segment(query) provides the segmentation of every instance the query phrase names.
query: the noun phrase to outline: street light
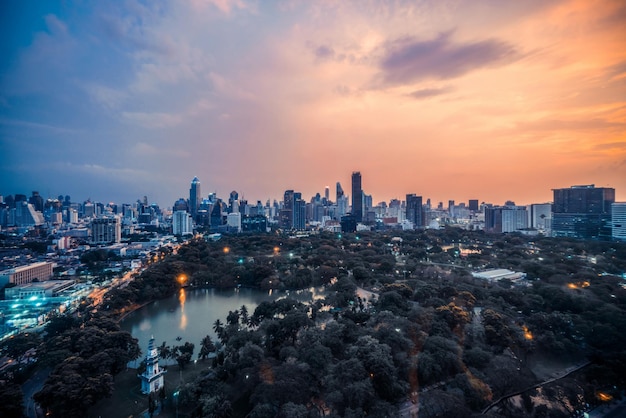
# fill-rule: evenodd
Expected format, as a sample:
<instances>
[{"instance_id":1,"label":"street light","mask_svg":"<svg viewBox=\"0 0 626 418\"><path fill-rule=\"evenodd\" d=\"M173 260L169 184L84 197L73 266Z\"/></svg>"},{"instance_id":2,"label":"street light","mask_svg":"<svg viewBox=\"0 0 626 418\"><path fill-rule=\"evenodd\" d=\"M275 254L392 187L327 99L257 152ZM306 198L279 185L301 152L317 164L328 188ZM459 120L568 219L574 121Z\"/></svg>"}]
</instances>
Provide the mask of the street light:
<instances>
[{"instance_id":1,"label":"street light","mask_svg":"<svg viewBox=\"0 0 626 418\"><path fill-rule=\"evenodd\" d=\"M176 418L178 418L178 400L179 392L177 389L177 391L173 393L174 400L176 411Z\"/></svg>"}]
</instances>

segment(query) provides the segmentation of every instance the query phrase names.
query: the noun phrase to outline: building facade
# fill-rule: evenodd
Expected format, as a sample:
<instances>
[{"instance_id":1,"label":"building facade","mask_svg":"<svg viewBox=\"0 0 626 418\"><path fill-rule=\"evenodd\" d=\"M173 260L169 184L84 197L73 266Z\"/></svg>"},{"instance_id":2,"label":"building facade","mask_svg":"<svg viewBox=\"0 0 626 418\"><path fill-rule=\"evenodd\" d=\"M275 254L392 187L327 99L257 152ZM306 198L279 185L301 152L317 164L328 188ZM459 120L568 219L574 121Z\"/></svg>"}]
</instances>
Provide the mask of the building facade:
<instances>
[{"instance_id":1,"label":"building facade","mask_svg":"<svg viewBox=\"0 0 626 418\"><path fill-rule=\"evenodd\" d=\"M611 204L615 202L615 188L596 188L593 184L553 190L554 196L552 211L552 235L556 237L567 237L585 239L608 239L611 235Z\"/></svg>"},{"instance_id":2,"label":"building facade","mask_svg":"<svg viewBox=\"0 0 626 418\"><path fill-rule=\"evenodd\" d=\"M53 272L54 264L47 262L40 262L28 265L5 270L0 272L0 287L10 283L20 285L30 283L34 280L40 281L46 281L53 277Z\"/></svg>"},{"instance_id":3,"label":"building facade","mask_svg":"<svg viewBox=\"0 0 626 418\"><path fill-rule=\"evenodd\" d=\"M352 207L351 212L355 219L357 223L362 222L363 220L363 209L364 205L363 198L362 183L361 172L352 172Z\"/></svg>"},{"instance_id":4,"label":"building facade","mask_svg":"<svg viewBox=\"0 0 626 418\"><path fill-rule=\"evenodd\" d=\"M108 216L106 217L94 218L91 222L91 242L95 244L121 243L121 219L117 216Z\"/></svg>"},{"instance_id":5,"label":"building facade","mask_svg":"<svg viewBox=\"0 0 626 418\"><path fill-rule=\"evenodd\" d=\"M415 229L423 228L424 224L423 202L422 196L418 196L415 194L406 194L406 220L412 222Z\"/></svg>"},{"instance_id":6,"label":"building facade","mask_svg":"<svg viewBox=\"0 0 626 418\"><path fill-rule=\"evenodd\" d=\"M620 241L626 241L626 202L616 202L611 205L612 221L612 239Z\"/></svg>"},{"instance_id":7,"label":"building facade","mask_svg":"<svg viewBox=\"0 0 626 418\"><path fill-rule=\"evenodd\" d=\"M201 191L201 185L199 179L196 177L194 177L191 182L189 196L189 211L193 219L195 220L202 198Z\"/></svg>"},{"instance_id":8,"label":"building facade","mask_svg":"<svg viewBox=\"0 0 626 418\"><path fill-rule=\"evenodd\" d=\"M188 235L193 233L193 223L192 219L191 214L185 211L177 211L173 213L172 224L173 235Z\"/></svg>"},{"instance_id":9,"label":"building facade","mask_svg":"<svg viewBox=\"0 0 626 418\"><path fill-rule=\"evenodd\" d=\"M159 356L158 351L155 345L155 341L154 337L151 337L148 347L148 351L146 357L146 368L143 374L139 375L141 382L141 393L148 394L159 391L164 385L164 376L165 371L160 368L158 361Z\"/></svg>"}]
</instances>

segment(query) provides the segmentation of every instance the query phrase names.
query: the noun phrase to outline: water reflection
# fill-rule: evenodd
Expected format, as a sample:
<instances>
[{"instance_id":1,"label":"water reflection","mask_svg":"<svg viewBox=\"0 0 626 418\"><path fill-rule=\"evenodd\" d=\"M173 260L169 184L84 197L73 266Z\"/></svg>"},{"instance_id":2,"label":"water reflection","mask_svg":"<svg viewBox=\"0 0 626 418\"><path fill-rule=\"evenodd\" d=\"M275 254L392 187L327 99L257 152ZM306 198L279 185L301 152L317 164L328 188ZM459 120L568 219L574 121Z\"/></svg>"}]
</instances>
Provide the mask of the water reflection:
<instances>
[{"instance_id":1,"label":"water reflection","mask_svg":"<svg viewBox=\"0 0 626 418\"><path fill-rule=\"evenodd\" d=\"M182 330L185 330L187 326L187 316L185 313L185 309L186 293L184 288L181 288L179 292L179 301L181 309L181 315L179 328Z\"/></svg>"},{"instance_id":2,"label":"water reflection","mask_svg":"<svg viewBox=\"0 0 626 418\"><path fill-rule=\"evenodd\" d=\"M199 348L201 340L209 334L214 341L217 337L211 325L219 318L223 323L229 312L236 310L245 304L251 315L261 302L277 300L286 296L286 292L275 290L271 292L244 288L238 290L196 289L185 288L181 290L171 298L161 300L150 304L132 313L122 321L121 326L139 340L140 347L145 353L151 334L155 337L157 346L166 341L166 345L180 345L176 338L180 336L182 343L189 341ZM320 289L309 289L304 291L292 292L288 296L303 302L310 301L324 296L324 291Z\"/></svg>"}]
</instances>

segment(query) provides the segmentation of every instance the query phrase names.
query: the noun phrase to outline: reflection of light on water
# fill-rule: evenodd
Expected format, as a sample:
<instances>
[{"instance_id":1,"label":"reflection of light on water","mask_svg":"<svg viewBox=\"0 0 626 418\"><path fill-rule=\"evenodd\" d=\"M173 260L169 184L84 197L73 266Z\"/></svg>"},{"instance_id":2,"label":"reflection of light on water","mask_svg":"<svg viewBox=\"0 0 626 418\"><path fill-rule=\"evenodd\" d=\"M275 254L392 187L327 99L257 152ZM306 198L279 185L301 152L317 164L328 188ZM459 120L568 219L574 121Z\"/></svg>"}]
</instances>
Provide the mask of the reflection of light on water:
<instances>
[{"instance_id":1,"label":"reflection of light on water","mask_svg":"<svg viewBox=\"0 0 626 418\"><path fill-rule=\"evenodd\" d=\"M186 299L186 293L184 288L181 288L179 292L179 300L181 308L181 319L180 323L179 328L184 330L187 326L187 316L186 316L184 308Z\"/></svg>"},{"instance_id":2,"label":"reflection of light on water","mask_svg":"<svg viewBox=\"0 0 626 418\"><path fill-rule=\"evenodd\" d=\"M271 296L273 292L273 289L269 289L268 294L269 295Z\"/></svg>"}]
</instances>

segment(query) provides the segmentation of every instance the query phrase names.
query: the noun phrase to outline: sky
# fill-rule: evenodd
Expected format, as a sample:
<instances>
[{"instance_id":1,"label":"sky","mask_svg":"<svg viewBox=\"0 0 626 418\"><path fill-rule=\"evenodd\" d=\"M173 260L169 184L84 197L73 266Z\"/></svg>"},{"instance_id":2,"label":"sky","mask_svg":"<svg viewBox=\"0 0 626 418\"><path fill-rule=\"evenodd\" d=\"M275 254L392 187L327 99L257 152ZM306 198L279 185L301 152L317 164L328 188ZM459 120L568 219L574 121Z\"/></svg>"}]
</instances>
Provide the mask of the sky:
<instances>
[{"instance_id":1,"label":"sky","mask_svg":"<svg viewBox=\"0 0 626 418\"><path fill-rule=\"evenodd\" d=\"M233 189L250 202L281 199L285 189L296 189L307 199L330 186L332 200L338 180L349 196L352 171L361 171L363 188L376 203L412 193L437 201L478 199L482 202L525 204L552 201L552 189L581 184L615 188L617 201L626 201L626 1L540 0L512 1L486 0L370 1L366 0L272 1L218 0L160 1L65 1L0 3L0 195L39 191L44 198L70 194L73 201L132 202L147 196L149 201L169 208L179 197L188 197L191 179L199 177L204 197L213 191L225 199Z\"/></svg>"}]
</instances>

